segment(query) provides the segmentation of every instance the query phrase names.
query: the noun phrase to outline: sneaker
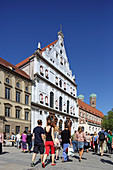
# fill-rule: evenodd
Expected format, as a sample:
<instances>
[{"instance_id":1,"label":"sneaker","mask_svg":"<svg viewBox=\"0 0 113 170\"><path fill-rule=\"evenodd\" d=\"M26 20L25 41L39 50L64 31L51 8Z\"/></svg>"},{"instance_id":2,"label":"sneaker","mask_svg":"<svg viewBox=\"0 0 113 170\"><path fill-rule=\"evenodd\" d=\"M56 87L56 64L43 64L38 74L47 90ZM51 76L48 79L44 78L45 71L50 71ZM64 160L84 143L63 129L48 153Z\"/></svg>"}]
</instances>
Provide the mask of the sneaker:
<instances>
[{"instance_id":1,"label":"sneaker","mask_svg":"<svg viewBox=\"0 0 113 170\"><path fill-rule=\"evenodd\" d=\"M35 166L34 162L31 162L31 167L34 167Z\"/></svg>"},{"instance_id":2,"label":"sneaker","mask_svg":"<svg viewBox=\"0 0 113 170\"><path fill-rule=\"evenodd\" d=\"M42 168L45 168L45 164L43 162L42 164Z\"/></svg>"},{"instance_id":3,"label":"sneaker","mask_svg":"<svg viewBox=\"0 0 113 170\"><path fill-rule=\"evenodd\" d=\"M51 164L51 166L55 166L57 164L55 163L53 164Z\"/></svg>"}]
</instances>

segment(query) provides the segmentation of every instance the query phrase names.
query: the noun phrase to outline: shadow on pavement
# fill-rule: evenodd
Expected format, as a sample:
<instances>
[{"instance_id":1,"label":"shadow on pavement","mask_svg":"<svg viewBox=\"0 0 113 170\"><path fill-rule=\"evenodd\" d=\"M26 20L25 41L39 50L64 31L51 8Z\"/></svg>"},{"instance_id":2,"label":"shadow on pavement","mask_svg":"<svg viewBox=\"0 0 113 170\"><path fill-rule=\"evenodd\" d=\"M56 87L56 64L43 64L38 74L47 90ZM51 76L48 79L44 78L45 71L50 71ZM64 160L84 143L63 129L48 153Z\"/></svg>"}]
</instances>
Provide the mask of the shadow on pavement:
<instances>
[{"instance_id":1,"label":"shadow on pavement","mask_svg":"<svg viewBox=\"0 0 113 170\"><path fill-rule=\"evenodd\" d=\"M2 152L2 156L4 154L10 153L8 152Z\"/></svg>"},{"instance_id":2,"label":"shadow on pavement","mask_svg":"<svg viewBox=\"0 0 113 170\"><path fill-rule=\"evenodd\" d=\"M103 163L107 163L113 165L113 162L109 160L101 159L100 161Z\"/></svg>"}]
</instances>

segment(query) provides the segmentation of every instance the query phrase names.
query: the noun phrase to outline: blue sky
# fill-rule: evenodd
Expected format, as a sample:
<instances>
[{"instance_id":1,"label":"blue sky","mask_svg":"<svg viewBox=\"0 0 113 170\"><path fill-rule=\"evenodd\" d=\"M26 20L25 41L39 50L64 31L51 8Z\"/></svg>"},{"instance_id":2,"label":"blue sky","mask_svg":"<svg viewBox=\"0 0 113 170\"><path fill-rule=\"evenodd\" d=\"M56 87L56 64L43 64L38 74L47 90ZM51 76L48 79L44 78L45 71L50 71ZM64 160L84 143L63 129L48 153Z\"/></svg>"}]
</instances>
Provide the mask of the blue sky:
<instances>
[{"instance_id":1,"label":"blue sky","mask_svg":"<svg viewBox=\"0 0 113 170\"><path fill-rule=\"evenodd\" d=\"M57 39L57 33L60 29L60 25L62 24L65 44L67 54L72 71L76 76L76 83L78 86L78 95L82 93L85 97L85 102L89 104L89 96L92 92L97 94L97 109L101 110L105 115L113 106L113 75L112 70L113 66L113 0L58 0L40 0L22 0L16 1L12 0L8 1L4 0L4 1L0 0L0 57L1 57L15 65L29 56L34 53L37 48L37 43L41 41L42 48Z\"/></svg>"}]
</instances>

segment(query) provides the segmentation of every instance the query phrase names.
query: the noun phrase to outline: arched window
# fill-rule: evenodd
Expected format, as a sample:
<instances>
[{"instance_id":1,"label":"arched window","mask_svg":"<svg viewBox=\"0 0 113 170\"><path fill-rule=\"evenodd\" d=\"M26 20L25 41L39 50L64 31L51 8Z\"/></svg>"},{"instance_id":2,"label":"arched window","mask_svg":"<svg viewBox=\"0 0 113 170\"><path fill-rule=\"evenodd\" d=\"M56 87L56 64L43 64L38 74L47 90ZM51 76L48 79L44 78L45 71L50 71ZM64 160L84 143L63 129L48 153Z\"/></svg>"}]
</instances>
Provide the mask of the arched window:
<instances>
[{"instance_id":1,"label":"arched window","mask_svg":"<svg viewBox=\"0 0 113 170\"><path fill-rule=\"evenodd\" d=\"M6 83L8 83L9 85L10 80L9 82L9 78L6 78Z\"/></svg>"},{"instance_id":2,"label":"arched window","mask_svg":"<svg viewBox=\"0 0 113 170\"><path fill-rule=\"evenodd\" d=\"M54 93L52 92L50 92L50 107L53 108L54 108Z\"/></svg>"},{"instance_id":3,"label":"arched window","mask_svg":"<svg viewBox=\"0 0 113 170\"><path fill-rule=\"evenodd\" d=\"M59 81L60 87L62 87L62 80Z\"/></svg>"},{"instance_id":4,"label":"arched window","mask_svg":"<svg viewBox=\"0 0 113 170\"><path fill-rule=\"evenodd\" d=\"M73 115L75 115L75 108L73 108Z\"/></svg>"},{"instance_id":5,"label":"arched window","mask_svg":"<svg viewBox=\"0 0 113 170\"><path fill-rule=\"evenodd\" d=\"M67 113L69 113L69 100L67 100Z\"/></svg>"},{"instance_id":6,"label":"arched window","mask_svg":"<svg viewBox=\"0 0 113 170\"><path fill-rule=\"evenodd\" d=\"M58 100L59 99L55 100L55 108L58 109Z\"/></svg>"},{"instance_id":7,"label":"arched window","mask_svg":"<svg viewBox=\"0 0 113 170\"><path fill-rule=\"evenodd\" d=\"M19 89L20 87L20 85L18 81L16 84L16 85Z\"/></svg>"},{"instance_id":8,"label":"arched window","mask_svg":"<svg viewBox=\"0 0 113 170\"><path fill-rule=\"evenodd\" d=\"M64 81L64 90L66 90L66 83Z\"/></svg>"},{"instance_id":9,"label":"arched window","mask_svg":"<svg viewBox=\"0 0 113 170\"><path fill-rule=\"evenodd\" d=\"M43 66L40 66L40 73L43 77L44 74L43 70Z\"/></svg>"},{"instance_id":10,"label":"arched window","mask_svg":"<svg viewBox=\"0 0 113 170\"><path fill-rule=\"evenodd\" d=\"M45 76L48 80L49 77L48 74L48 70L46 68L45 72Z\"/></svg>"},{"instance_id":11,"label":"arched window","mask_svg":"<svg viewBox=\"0 0 113 170\"><path fill-rule=\"evenodd\" d=\"M48 96L46 96L45 99L45 104L48 105Z\"/></svg>"},{"instance_id":12,"label":"arched window","mask_svg":"<svg viewBox=\"0 0 113 170\"><path fill-rule=\"evenodd\" d=\"M40 97L40 103L44 104L43 103L43 94L41 92Z\"/></svg>"},{"instance_id":13,"label":"arched window","mask_svg":"<svg viewBox=\"0 0 113 170\"><path fill-rule=\"evenodd\" d=\"M73 89L73 96L75 96L75 89Z\"/></svg>"},{"instance_id":14,"label":"arched window","mask_svg":"<svg viewBox=\"0 0 113 170\"><path fill-rule=\"evenodd\" d=\"M59 100L59 110L62 111L62 97L60 95Z\"/></svg>"},{"instance_id":15,"label":"arched window","mask_svg":"<svg viewBox=\"0 0 113 170\"><path fill-rule=\"evenodd\" d=\"M58 85L58 77L56 76L55 80L55 84Z\"/></svg>"}]
</instances>

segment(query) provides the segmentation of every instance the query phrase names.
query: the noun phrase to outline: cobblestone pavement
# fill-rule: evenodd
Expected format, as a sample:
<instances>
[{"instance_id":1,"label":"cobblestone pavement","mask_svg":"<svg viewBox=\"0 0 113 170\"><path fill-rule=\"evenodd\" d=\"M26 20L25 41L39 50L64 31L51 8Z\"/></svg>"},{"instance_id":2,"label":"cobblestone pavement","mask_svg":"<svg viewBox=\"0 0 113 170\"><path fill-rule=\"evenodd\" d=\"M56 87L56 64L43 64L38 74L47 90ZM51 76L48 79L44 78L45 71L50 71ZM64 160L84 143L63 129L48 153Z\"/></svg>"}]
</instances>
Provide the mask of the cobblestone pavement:
<instances>
[{"instance_id":1,"label":"cobblestone pavement","mask_svg":"<svg viewBox=\"0 0 113 170\"><path fill-rule=\"evenodd\" d=\"M57 161L56 166L52 167L48 156L47 165L45 168L45 170L49 168L49 170L53 169L56 170L60 169L61 170L67 170L71 169L82 170L112 170L113 168L113 154L111 158L110 158L109 154L104 154L103 158L98 155L96 155L92 152L86 153L85 151L84 153L82 162L79 162L78 159L78 153L76 153L74 157L70 157L70 159L73 161L71 162L62 163L61 158L62 151L61 153L60 151L60 159ZM39 159L40 157L40 155L38 154L35 161L36 161L36 163L35 167L31 168L30 163L32 158L32 154L34 153L22 153L21 150L14 147L3 147L3 153L4 154L0 155L0 170L40 170L42 169L41 164Z\"/></svg>"}]
</instances>

